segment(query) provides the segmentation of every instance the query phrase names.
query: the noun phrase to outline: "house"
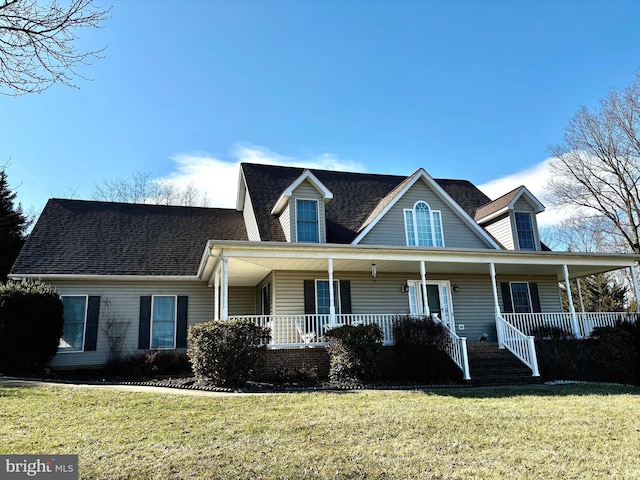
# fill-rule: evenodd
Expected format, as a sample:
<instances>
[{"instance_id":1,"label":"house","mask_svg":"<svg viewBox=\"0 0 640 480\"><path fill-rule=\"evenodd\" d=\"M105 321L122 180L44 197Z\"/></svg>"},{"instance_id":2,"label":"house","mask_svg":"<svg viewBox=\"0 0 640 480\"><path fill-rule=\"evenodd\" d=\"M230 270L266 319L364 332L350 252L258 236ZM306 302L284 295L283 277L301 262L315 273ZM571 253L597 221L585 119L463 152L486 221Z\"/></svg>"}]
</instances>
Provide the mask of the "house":
<instances>
[{"instance_id":1,"label":"house","mask_svg":"<svg viewBox=\"0 0 640 480\"><path fill-rule=\"evenodd\" d=\"M433 179L423 168L408 176L341 172L245 163L240 165L236 209L182 207L50 199L10 273L13 279L37 278L55 285L65 305L65 331L53 367L99 365L106 362L109 354L108 318L116 318L129 327L122 333L122 351L185 348L188 326L213 319L249 318L272 329L271 350L322 346L322 333L336 325L377 323L383 330L385 343L392 344L392 320L397 314L437 315L449 329L453 346L450 355L469 379L467 344L487 338L513 353L538 376L533 336L540 325L553 325L583 337L596 325L612 324L621 314L563 311L559 283L573 296L570 280L618 269L630 269L636 297L640 294L633 269L640 255L551 252L541 243L535 216L545 208L524 185L493 201L466 180Z\"/></svg>"}]
</instances>

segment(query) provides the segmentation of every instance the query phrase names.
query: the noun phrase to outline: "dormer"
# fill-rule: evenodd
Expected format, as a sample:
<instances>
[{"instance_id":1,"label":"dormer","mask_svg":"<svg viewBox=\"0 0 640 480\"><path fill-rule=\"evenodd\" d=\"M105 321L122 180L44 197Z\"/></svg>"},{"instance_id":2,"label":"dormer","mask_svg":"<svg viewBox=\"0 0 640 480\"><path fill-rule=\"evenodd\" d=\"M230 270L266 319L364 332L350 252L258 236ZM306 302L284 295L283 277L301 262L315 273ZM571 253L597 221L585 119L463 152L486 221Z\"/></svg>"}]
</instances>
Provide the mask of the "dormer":
<instances>
[{"instance_id":1,"label":"dormer","mask_svg":"<svg viewBox=\"0 0 640 480\"><path fill-rule=\"evenodd\" d=\"M544 207L538 199L523 185L491 202L481 207L476 211L475 218L476 222L483 227L507 250L516 250L537 251L541 250L541 243L537 224L536 215L544 211Z\"/></svg>"},{"instance_id":2,"label":"dormer","mask_svg":"<svg viewBox=\"0 0 640 480\"><path fill-rule=\"evenodd\" d=\"M326 243L326 224L325 205L333 199L333 193L307 168L301 175L284 190L271 210L271 214L278 218L288 242L313 243Z\"/></svg>"}]
</instances>

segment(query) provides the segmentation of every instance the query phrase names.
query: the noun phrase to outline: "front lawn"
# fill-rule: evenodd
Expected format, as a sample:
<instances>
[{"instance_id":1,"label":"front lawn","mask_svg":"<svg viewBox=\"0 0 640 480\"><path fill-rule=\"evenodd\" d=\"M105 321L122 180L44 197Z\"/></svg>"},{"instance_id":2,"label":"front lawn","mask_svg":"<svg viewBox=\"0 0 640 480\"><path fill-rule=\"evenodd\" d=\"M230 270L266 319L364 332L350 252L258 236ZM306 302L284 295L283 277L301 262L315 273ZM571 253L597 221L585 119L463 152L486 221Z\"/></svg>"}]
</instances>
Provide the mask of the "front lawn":
<instances>
[{"instance_id":1,"label":"front lawn","mask_svg":"<svg viewBox=\"0 0 640 480\"><path fill-rule=\"evenodd\" d=\"M640 388L565 385L524 388L447 389L427 391L365 391L341 393L301 393L204 397L67 388L0 386L0 454L79 454L80 478L181 479L210 478L248 479L305 478L365 478L369 479L420 478L640 478Z\"/></svg>"}]
</instances>

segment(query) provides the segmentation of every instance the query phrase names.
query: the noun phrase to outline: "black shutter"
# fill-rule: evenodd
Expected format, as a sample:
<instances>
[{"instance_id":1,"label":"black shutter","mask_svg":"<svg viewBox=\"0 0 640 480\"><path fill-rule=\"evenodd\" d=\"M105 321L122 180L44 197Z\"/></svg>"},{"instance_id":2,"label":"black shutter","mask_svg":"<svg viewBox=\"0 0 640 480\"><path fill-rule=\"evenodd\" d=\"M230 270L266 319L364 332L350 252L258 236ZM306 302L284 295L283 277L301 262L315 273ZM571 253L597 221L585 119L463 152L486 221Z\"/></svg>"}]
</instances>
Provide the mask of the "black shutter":
<instances>
[{"instance_id":1,"label":"black shutter","mask_svg":"<svg viewBox=\"0 0 640 480\"><path fill-rule=\"evenodd\" d=\"M177 301L177 312L176 335L176 348L187 348L187 341L188 321L187 317L188 307L188 296L178 296Z\"/></svg>"},{"instance_id":2,"label":"black shutter","mask_svg":"<svg viewBox=\"0 0 640 480\"><path fill-rule=\"evenodd\" d=\"M503 305L503 313L513 313L513 308L511 292L510 288L510 284L507 282L501 282L501 286Z\"/></svg>"},{"instance_id":3,"label":"black shutter","mask_svg":"<svg viewBox=\"0 0 640 480\"><path fill-rule=\"evenodd\" d=\"M99 316L100 300L100 296L89 296L88 299L87 318L86 331L84 343L84 351L95 351L97 346L98 324Z\"/></svg>"},{"instance_id":4,"label":"black shutter","mask_svg":"<svg viewBox=\"0 0 640 480\"><path fill-rule=\"evenodd\" d=\"M350 285L350 281L346 280L342 280L339 282L340 286L340 295L341 309L340 313L345 314L352 314L351 298Z\"/></svg>"},{"instance_id":5,"label":"black shutter","mask_svg":"<svg viewBox=\"0 0 640 480\"><path fill-rule=\"evenodd\" d=\"M315 280L304 280L304 314L315 314L316 312L315 284Z\"/></svg>"},{"instance_id":6,"label":"black shutter","mask_svg":"<svg viewBox=\"0 0 640 480\"><path fill-rule=\"evenodd\" d=\"M150 349L150 338L151 316L151 296L141 296L140 299L139 333L138 342L138 349Z\"/></svg>"},{"instance_id":7,"label":"black shutter","mask_svg":"<svg viewBox=\"0 0 640 480\"><path fill-rule=\"evenodd\" d=\"M530 297L531 295L532 309L533 313L541 313L541 308L538 287L537 283L530 282L529 285Z\"/></svg>"}]
</instances>

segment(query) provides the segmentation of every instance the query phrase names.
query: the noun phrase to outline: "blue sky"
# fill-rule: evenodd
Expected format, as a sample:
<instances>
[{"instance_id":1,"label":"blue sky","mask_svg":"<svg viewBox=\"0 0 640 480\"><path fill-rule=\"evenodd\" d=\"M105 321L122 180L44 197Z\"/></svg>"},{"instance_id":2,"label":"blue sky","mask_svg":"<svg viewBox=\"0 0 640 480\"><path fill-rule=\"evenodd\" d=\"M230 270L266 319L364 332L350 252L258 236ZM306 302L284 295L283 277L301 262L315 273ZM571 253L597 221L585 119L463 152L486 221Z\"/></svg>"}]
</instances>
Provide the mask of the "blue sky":
<instances>
[{"instance_id":1,"label":"blue sky","mask_svg":"<svg viewBox=\"0 0 640 480\"><path fill-rule=\"evenodd\" d=\"M9 161L8 178L25 210L39 211L49 197L90 198L97 183L147 170L156 179L167 179L208 189L210 206L234 206L239 161L254 161L408 175L423 166L435 178L464 178L484 187L493 198L523 183L543 197L544 169L548 145L561 141L565 124L581 105L592 106L611 89L629 85L640 66L640 1L482 1L311 1L174 1L114 0L110 19L101 30L80 32L79 49L107 46L105 57L80 71L94 81L78 80L79 90L58 85L38 95L0 98L0 164Z\"/></svg>"}]
</instances>

